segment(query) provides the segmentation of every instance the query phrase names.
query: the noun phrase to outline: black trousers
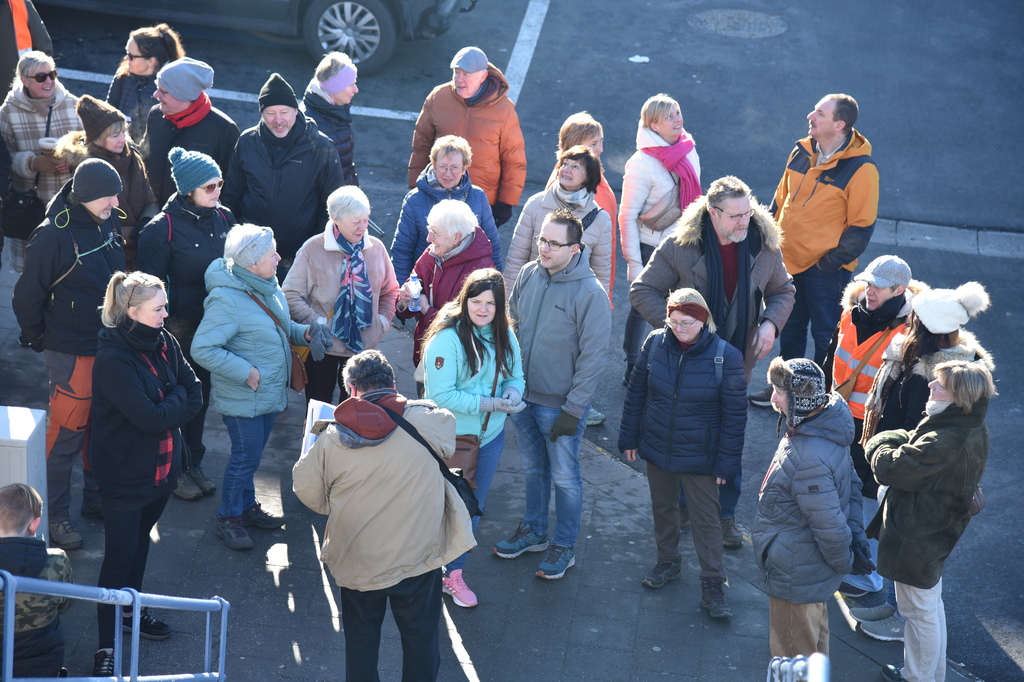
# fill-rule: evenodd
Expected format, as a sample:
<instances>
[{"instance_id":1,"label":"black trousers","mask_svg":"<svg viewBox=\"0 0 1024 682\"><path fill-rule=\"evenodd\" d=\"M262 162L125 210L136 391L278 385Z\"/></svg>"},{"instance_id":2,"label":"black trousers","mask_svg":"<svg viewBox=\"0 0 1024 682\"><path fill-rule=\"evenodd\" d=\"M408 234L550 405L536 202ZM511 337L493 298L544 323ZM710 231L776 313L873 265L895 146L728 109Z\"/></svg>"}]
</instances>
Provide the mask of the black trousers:
<instances>
[{"instance_id":1,"label":"black trousers","mask_svg":"<svg viewBox=\"0 0 1024 682\"><path fill-rule=\"evenodd\" d=\"M210 404L211 376L210 372L193 360L189 350L182 344L182 350L185 358L189 363L201 383L202 407L195 417L182 428L183 434L187 448L183 453L182 460L182 472L187 471L194 467L201 466L206 450L203 440L206 416ZM191 346L191 338L188 345Z\"/></svg>"},{"instance_id":2,"label":"black trousers","mask_svg":"<svg viewBox=\"0 0 1024 682\"><path fill-rule=\"evenodd\" d=\"M341 587L340 595L346 650L346 679L350 682L379 682L378 662L381 628L389 600L394 618L401 636L403 652L403 682L432 682L437 679L440 662L439 635L442 600L442 576L440 567L421 575L405 579L393 587L372 591L359 591Z\"/></svg>"},{"instance_id":3,"label":"black trousers","mask_svg":"<svg viewBox=\"0 0 1024 682\"><path fill-rule=\"evenodd\" d=\"M348 398L348 393L343 380L342 372L350 356L340 356L326 355L321 361L314 361L311 356L305 362L308 380L305 392L307 404L309 400L314 399L330 404L336 405ZM340 389L339 401L334 402L333 398L336 387Z\"/></svg>"},{"instance_id":4,"label":"black trousers","mask_svg":"<svg viewBox=\"0 0 1024 682\"><path fill-rule=\"evenodd\" d=\"M150 532L160 518L169 498L170 492L139 508L131 510L110 509L103 498L105 537L105 552L96 586L115 589L129 587L141 592L150 543ZM116 606L107 604L97 604L99 640L98 648L112 648L114 644L115 628L119 625L116 621Z\"/></svg>"}]
</instances>

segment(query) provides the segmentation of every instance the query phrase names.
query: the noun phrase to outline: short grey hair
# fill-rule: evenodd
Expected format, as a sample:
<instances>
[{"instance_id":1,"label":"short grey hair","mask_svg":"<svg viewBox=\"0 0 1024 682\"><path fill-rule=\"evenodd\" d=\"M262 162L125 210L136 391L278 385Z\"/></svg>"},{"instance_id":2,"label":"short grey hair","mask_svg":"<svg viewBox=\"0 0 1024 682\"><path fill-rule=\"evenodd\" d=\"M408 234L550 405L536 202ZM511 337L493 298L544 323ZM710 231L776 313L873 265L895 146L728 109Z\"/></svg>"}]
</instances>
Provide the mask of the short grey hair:
<instances>
[{"instance_id":1,"label":"short grey hair","mask_svg":"<svg viewBox=\"0 0 1024 682\"><path fill-rule=\"evenodd\" d=\"M20 82L20 78L32 78L35 74L40 66L44 66L49 71L56 69L54 58L41 51L37 50L30 50L22 55L18 60L16 74L13 80L12 87Z\"/></svg>"},{"instance_id":2,"label":"short grey hair","mask_svg":"<svg viewBox=\"0 0 1024 682\"><path fill-rule=\"evenodd\" d=\"M363 351L351 357L346 364L343 371L343 380L346 385L351 384L361 393L382 389L395 388L395 375L392 367L382 352L375 349Z\"/></svg>"},{"instance_id":3,"label":"short grey hair","mask_svg":"<svg viewBox=\"0 0 1024 682\"><path fill-rule=\"evenodd\" d=\"M478 224L478 220L476 216L466 203L458 200L446 199L437 203L430 211L427 218L427 227L434 227L439 231L449 235L459 233L464 237L474 232Z\"/></svg>"},{"instance_id":4,"label":"short grey hair","mask_svg":"<svg viewBox=\"0 0 1024 682\"><path fill-rule=\"evenodd\" d=\"M340 221L353 216L368 216L371 211L370 201L365 193L358 187L349 185L341 187L333 191L329 196L327 202L327 210L332 220Z\"/></svg>"}]
</instances>

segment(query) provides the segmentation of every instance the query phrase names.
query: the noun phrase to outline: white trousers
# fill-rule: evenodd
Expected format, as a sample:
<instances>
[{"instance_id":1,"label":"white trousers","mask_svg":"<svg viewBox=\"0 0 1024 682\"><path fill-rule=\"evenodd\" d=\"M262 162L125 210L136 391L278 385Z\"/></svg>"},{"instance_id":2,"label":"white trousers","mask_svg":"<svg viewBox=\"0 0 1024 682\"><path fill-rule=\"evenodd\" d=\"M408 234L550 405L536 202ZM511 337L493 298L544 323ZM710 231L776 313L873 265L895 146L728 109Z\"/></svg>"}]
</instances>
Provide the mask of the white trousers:
<instances>
[{"instance_id":1,"label":"white trousers","mask_svg":"<svg viewBox=\"0 0 1024 682\"><path fill-rule=\"evenodd\" d=\"M931 589L922 589L895 581L897 601L900 614L906 618L904 634L905 661L901 677L909 682L944 682L946 675L946 655L947 637L944 604L942 598L942 579Z\"/></svg>"}]
</instances>

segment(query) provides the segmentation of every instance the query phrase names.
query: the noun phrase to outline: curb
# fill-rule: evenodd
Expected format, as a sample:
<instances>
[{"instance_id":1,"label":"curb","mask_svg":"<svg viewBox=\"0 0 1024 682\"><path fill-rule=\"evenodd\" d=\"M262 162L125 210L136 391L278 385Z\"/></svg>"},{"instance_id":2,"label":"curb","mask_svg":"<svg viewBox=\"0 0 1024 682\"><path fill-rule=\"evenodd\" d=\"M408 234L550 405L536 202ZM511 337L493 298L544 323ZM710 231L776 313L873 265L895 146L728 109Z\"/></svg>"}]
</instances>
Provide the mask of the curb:
<instances>
[{"instance_id":1,"label":"curb","mask_svg":"<svg viewBox=\"0 0 1024 682\"><path fill-rule=\"evenodd\" d=\"M1024 233L986 229L979 229L940 225L906 220L899 220L879 218L876 222L871 242L900 246L932 249L942 251L965 254L1016 259L1024 259Z\"/></svg>"}]
</instances>

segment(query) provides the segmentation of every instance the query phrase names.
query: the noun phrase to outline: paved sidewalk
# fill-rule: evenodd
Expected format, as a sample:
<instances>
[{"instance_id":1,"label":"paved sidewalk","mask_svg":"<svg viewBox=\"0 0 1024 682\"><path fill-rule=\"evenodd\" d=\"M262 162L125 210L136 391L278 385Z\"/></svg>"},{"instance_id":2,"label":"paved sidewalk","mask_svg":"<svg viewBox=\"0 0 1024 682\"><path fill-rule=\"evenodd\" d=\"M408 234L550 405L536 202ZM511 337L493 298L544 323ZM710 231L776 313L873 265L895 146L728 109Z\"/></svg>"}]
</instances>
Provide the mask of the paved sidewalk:
<instances>
[{"instance_id":1,"label":"paved sidewalk","mask_svg":"<svg viewBox=\"0 0 1024 682\"><path fill-rule=\"evenodd\" d=\"M750 584L756 570L748 541L741 550L725 552L730 581L726 594L735 616L724 622L713 621L699 607L699 569L688 533L683 534L684 577L655 592L641 587L640 580L655 560L647 484L642 475L588 442L581 455L585 491L582 530L576 550L576 564L561 581L547 582L533 576L541 554L528 554L510 562L493 557L490 546L512 532L522 512L522 480L512 426L478 535L481 545L473 551L464 571L481 602L475 609L459 609L446 597L440 680L691 680L740 681L764 679L768 662L767 597ZM227 671L232 680L343 680L344 651L336 588L319 563L317 545L326 518L309 512L291 492L290 468L297 458L303 415L302 399L294 393L287 411L280 415L257 478L257 494L267 508L288 514L288 525L279 531L252 531L256 547L246 554L228 550L211 532L218 496L188 503L173 497L156 529L144 591L192 597L222 596L231 602ZM41 356L17 347L17 331L9 305L13 275L6 267L0 278L0 403L46 408L46 377ZM876 642L853 630L838 602L830 602L832 678L835 682L877 680L880 665L901 660L901 644ZM141 675L198 671L202 660L203 621L195 614L162 612L176 632L168 642L143 642ZM67 664L73 675L89 675L96 643L95 610L81 603L63 617L68 644ZM85 548L71 553L77 583L94 585L102 558L102 523L78 518L81 478L77 473L72 517L85 537ZM413 394L410 338L400 330L391 330L380 347L397 369L402 393ZM229 441L221 419L212 409L207 424L207 472L216 478L226 463ZM397 631L388 618L381 650L382 680L400 679L401 651ZM950 671L949 682L971 678Z\"/></svg>"}]
</instances>

